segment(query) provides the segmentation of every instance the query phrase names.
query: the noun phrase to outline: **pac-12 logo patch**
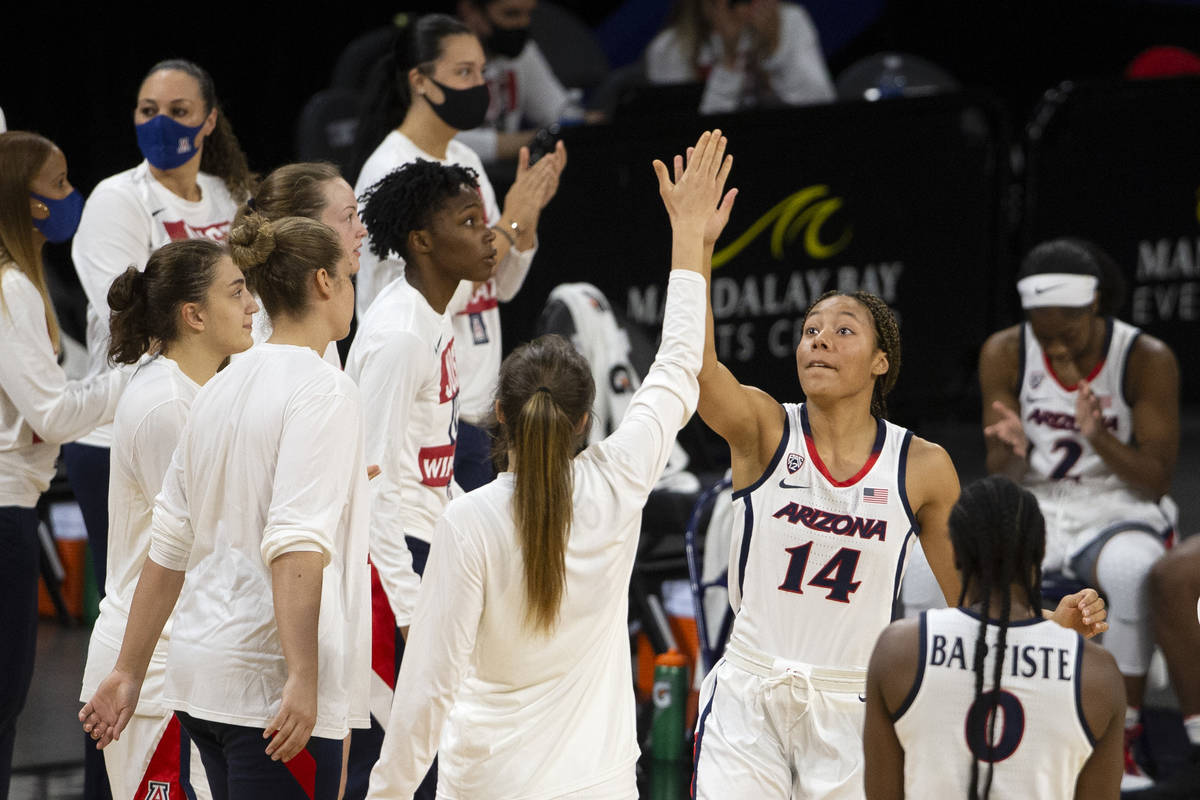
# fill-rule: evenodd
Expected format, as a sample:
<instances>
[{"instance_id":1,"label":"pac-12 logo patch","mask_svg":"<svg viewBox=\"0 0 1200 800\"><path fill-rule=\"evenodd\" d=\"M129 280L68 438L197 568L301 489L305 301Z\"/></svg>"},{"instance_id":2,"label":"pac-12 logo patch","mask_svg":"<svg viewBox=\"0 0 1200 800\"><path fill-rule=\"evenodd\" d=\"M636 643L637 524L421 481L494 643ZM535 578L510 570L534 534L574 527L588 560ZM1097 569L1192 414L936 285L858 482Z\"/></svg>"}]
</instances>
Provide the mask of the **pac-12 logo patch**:
<instances>
[{"instance_id":1,"label":"pac-12 logo patch","mask_svg":"<svg viewBox=\"0 0 1200 800\"><path fill-rule=\"evenodd\" d=\"M800 454L792 452L787 455L786 464L789 474L795 473L797 471L805 464L805 457Z\"/></svg>"},{"instance_id":2,"label":"pac-12 logo patch","mask_svg":"<svg viewBox=\"0 0 1200 800\"><path fill-rule=\"evenodd\" d=\"M158 781L149 781L147 786L148 792L146 796L146 800L170 800L170 783Z\"/></svg>"},{"instance_id":3,"label":"pac-12 logo patch","mask_svg":"<svg viewBox=\"0 0 1200 800\"><path fill-rule=\"evenodd\" d=\"M1031 388L1036 389L1039 387L1042 382L1044 376L1043 373L1037 372L1032 374L1030 380Z\"/></svg>"}]
</instances>

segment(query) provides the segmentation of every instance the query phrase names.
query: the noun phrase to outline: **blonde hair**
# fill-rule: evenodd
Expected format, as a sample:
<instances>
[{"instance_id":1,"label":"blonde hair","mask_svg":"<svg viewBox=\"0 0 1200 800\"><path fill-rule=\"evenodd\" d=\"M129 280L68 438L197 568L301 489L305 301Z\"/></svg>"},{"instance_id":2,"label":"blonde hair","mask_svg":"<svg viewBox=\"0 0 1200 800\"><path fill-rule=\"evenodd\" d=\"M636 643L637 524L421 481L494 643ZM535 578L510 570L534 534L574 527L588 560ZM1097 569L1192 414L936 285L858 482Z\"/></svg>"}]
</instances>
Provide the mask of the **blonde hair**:
<instances>
[{"instance_id":1,"label":"blonde hair","mask_svg":"<svg viewBox=\"0 0 1200 800\"><path fill-rule=\"evenodd\" d=\"M35 244L33 219L29 202L33 179L57 147L54 143L39 134L22 131L0 132L0 273L9 263L23 273L38 290L43 300L48 334L56 353L60 346L60 332L45 279L41 248ZM0 310L7 312L2 290L0 288Z\"/></svg>"},{"instance_id":2,"label":"blonde hair","mask_svg":"<svg viewBox=\"0 0 1200 800\"><path fill-rule=\"evenodd\" d=\"M587 437L587 426L581 424L590 410L596 393L587 361L562 337L549 334L517 348L502 364L496 398L505 423L500 424L495 451L496 459L504 469L510 450L515 457L515 486L512 503L514 521L523 559L526 601L525 626L535 630L549 633L557 623L566 581L565 552L573 520L573 459Z\"/></svg>"}]
</instances>

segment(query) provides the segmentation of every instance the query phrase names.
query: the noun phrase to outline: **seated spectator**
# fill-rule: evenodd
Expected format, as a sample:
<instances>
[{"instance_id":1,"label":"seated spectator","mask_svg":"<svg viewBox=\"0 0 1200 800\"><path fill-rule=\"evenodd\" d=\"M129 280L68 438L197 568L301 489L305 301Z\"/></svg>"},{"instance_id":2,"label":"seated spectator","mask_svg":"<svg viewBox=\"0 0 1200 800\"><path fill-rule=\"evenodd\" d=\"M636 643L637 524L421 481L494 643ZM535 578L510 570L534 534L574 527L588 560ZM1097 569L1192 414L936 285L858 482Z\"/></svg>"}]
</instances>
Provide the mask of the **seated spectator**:
<instances>
[{"instance_id":1,"label":"seated spectator","mask_svg":"<svg viewBox=\"0 0 1200 800\"><path fill-rule=\"evenodd\" d=\"M530 144L538 127L548 126L566 115L582 115L569 93L554 74L544 55L530 36L531 17L537 0L458 0L458 16L484 45L487 57L484 75L490 94L490 102L484 124L478 128L460 133L457 138L476 152L484 163L517 158L520 147Z\"/></svg>"},{"instance_id":2,"label":"seated spectator","mask_svg":"<svg viewBox=\"0 0 1200 800\"><path fill-rule=\"evenodd\" d=\"M833 85L821 51L818 34L807 12L802 7L777 0L677 0L667 27L651 42L646 54L647 79L653 84L705 82L700 108L701 113L720 113L752 108L827 102L834 99Z\"/></svg>"}]
</instances>

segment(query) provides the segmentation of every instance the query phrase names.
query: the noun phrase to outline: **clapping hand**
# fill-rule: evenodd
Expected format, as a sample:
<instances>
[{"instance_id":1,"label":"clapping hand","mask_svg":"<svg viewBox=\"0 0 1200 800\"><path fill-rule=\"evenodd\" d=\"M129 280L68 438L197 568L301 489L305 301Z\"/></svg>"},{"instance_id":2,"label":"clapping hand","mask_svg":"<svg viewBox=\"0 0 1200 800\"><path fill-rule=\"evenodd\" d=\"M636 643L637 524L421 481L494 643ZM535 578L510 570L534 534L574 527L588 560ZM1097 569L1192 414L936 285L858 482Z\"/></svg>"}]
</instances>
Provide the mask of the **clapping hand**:
<instances>
[{"instance_id":1,"label":"clapping hand","mask_svg":"<svg viewBox=\"0 0 1200 800\"><path fill-rule=\"evenodd\" d=\"M992 403L992 409L1001 415L1000 420L984 428L985 437L1002 442L1018 457L1024 459L1028 451L1028 443L1019 415L998 400Z\"/></svg>"}]
</instances>

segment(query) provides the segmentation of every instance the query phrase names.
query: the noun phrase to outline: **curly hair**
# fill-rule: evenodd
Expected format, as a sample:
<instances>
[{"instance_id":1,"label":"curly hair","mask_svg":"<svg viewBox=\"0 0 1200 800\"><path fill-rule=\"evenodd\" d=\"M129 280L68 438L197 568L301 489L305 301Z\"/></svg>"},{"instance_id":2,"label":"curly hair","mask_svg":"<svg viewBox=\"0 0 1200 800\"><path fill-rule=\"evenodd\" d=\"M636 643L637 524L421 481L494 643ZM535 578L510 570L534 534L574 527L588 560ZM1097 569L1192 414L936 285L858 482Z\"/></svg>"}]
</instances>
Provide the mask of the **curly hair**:
<instances>
[{"instance_id":1,"label":"curly hair","mask_svg":"<svg viewBox=\"0 0 1200 800\"><path fill-rule=\"evenodd\" d=\"M364 206L362 221L370 233L370 248L380 258L386 258L393 251L408 260L407 244L409 232L428 228L435 213L465 188L478 192L479 186L476 172L468 167L449 165L419 159L394 170L364 192L360 200Z\"/></svg>"},{"instance_id":2,"label":"curly hair","mask_svg":"<svg viewBox=\"0 0 1200 800\"><path fill-rule=\"evenodd\" d=\"M849 293L831 289L819 297L808 309L805 314L805 321L812 314L814 309L823 301L833 296L845 296L857 300L871 313L876 340L876 346L886 354L888 361L888 369L886 373L876 378L871 401L871 413L878 418L885 418L887 414L886 397L894 387L898 379L901 365L901 339L898 324L894 315L884 300L871 292L860 291Z\"/></svg>"}]
</instances>

